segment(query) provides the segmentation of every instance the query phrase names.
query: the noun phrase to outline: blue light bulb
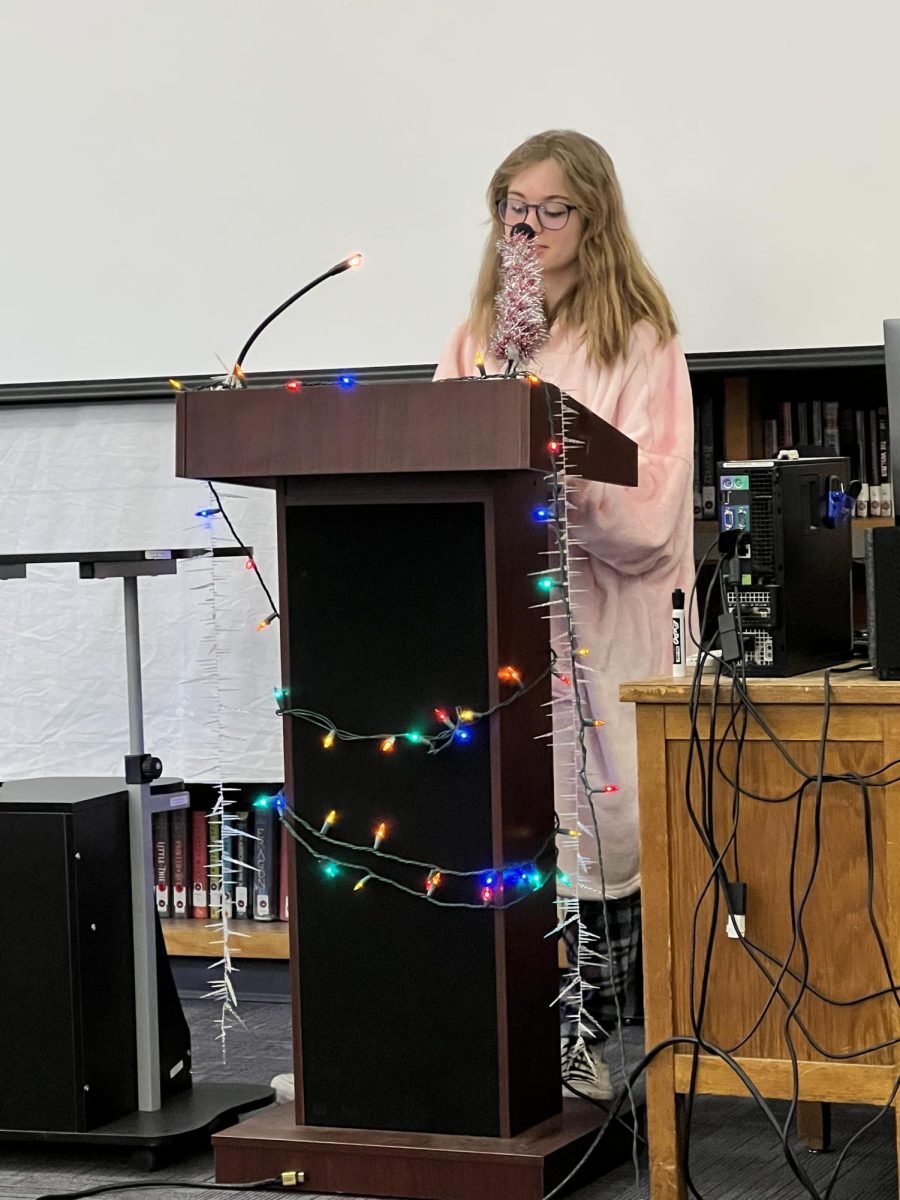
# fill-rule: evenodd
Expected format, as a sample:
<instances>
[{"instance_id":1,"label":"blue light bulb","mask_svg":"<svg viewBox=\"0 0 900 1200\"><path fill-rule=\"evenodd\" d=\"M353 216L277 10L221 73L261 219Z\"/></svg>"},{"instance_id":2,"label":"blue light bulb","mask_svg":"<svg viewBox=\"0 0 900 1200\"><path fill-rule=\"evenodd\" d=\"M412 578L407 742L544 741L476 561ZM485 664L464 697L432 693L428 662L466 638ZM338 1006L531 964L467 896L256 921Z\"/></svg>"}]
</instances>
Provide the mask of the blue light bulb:
<instances>
[{"instance_id":1,"label":"blue light bulb","mask_svg":"<svg viewBox=\"0 0 900 1200\"><path fill-rule=\"evenodd\" d=\"M455 735L456 739L462 742L466 742L471 740L471 731L463 728L456 728Z\"/></svg>"},{"instance_id":2,"label":"blue light bulb","mask_svg":"<svg viewBox=\"0 0 900 1200\"><path fill-rule=\"evenodd\" d=\"M542 505L534 508L532 514L535 521L542 523L549 522L553 517L553 513L551 509Z\"/></svg>"},{"instance_id":3,"label":"blue light bulb","mask_svg":"<svg viewBox=\"0 0 900 1200\"><path fill-rule=\"evenodd\" d=\"M343 374L338 377L337 382L339 387L346 390L354 387L356 380L351 374Z\"/></svg>"}]
</instances>

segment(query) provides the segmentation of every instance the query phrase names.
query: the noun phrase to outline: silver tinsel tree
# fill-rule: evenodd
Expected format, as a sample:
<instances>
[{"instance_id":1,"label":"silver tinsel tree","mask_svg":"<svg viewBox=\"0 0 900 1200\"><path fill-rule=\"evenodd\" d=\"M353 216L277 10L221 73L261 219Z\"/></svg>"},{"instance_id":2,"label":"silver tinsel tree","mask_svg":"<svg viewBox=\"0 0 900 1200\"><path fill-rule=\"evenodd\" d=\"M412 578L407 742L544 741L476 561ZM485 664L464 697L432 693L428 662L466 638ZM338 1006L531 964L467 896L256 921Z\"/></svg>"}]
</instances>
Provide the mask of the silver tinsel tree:
<instances>
[{"instance_id":1,"label":"silver tinsel tree","mask_svg":"<svg viewBox=\"0 0 900 1200\"><path fill-rule=\"evenodd\" d=\"M523 233L515 233L508 239L502 239L497 243L501 257L502 287L495 299L497 315L490 347L491 351L498 359L507 361L509 372L524 368L547 339L548 335L543 299L542 269L529 237Z\"/></svg>"}]
</instances>

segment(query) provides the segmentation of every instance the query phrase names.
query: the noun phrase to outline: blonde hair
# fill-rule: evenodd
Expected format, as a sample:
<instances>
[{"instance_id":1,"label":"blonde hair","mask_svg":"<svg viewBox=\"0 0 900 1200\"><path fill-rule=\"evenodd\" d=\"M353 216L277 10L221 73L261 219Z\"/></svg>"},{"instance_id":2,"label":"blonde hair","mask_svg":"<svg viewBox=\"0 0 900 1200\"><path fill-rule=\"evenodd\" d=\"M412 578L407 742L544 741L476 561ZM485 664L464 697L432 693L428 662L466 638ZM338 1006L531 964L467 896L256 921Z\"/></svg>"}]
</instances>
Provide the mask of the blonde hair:
<instances>
[{"instance_id":1,"label":"blonde hair","mask_svg":"<svg viewBox=\"0 0 900 1200\"><path fill-rule=\"evenodd\" d=\"M524 168L552 158L562 170L570 196L582 220L584 231L579 250L579 280L548 316L567 328L582 331L589 357L607 365L626 352L632 328L639 320L648 320L665 344L677 331L674 315L664 290L642 256L628 224L622 193L610 155L595 141L575 131L552 130L531 137L511 152L496 170L486 193L492 224L475 288L469 324L476 338L487 346L494 320L494 299L500 288L500 258L496 242L505 235L496 205L506 196L510 181Z\"/></svg>"}]
</instances>

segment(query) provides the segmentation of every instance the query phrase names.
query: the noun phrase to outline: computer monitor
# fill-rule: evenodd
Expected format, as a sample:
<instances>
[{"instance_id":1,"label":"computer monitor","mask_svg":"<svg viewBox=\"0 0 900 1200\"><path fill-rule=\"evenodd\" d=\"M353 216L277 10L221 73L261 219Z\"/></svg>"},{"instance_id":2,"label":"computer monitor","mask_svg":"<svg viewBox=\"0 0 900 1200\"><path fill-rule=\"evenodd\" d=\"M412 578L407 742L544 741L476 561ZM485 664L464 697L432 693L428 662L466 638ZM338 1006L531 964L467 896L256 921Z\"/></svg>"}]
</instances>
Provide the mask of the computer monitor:
<instances>
[{"instance_id":1,"label":"computer monitor","mask_svg":"<svg viewBox=\"0 0 900 1200\"><path fill-rule=\"evenodd\" d=\"M897 505L897 489L900 482L900 318L884 320L885 360L889 418L892 490L894 489L894 504L893 509L895 524L900 524Z\"/></svg>"}]
</instances>

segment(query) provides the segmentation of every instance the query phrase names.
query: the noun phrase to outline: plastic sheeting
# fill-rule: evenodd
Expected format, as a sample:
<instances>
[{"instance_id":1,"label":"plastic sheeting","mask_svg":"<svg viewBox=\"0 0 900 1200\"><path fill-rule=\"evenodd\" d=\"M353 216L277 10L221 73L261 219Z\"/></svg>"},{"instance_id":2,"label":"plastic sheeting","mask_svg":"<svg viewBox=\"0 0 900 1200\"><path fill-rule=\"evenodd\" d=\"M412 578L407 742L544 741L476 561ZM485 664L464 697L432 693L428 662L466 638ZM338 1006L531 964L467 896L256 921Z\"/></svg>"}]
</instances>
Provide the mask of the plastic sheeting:
<instances>
[{"instance_id":1,"label":"plastic sheeting","mask_svg":"<svg viewBox=\"0 0 900 1200\"><path fill-rule=\"evenodd\" d=\"M0 408L0 554L196 547L234 544L220 516L204 522L193 513L213 504L205 483L174 478L174 403L10 407ZM283 778L281 730L271 689L280 682L278 622L259 633L255 625L271 610L258 583L241 558L203 559L179 567L178 574L139 581L146 749L162 758L165 772L189 780L277 781ZM120 774L128 743L122 580L80 580L75 564L31 567L25 580L0 581L0 780L41 775ZM274 494L265 490L225 486L219 490L228 514L278 600Z\"/></svg>"}]
</instances>

